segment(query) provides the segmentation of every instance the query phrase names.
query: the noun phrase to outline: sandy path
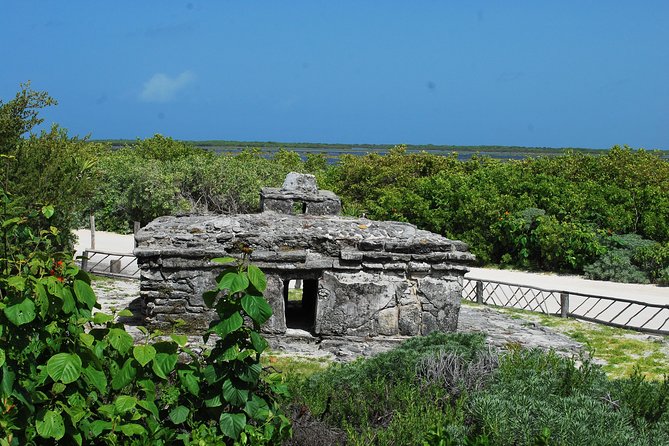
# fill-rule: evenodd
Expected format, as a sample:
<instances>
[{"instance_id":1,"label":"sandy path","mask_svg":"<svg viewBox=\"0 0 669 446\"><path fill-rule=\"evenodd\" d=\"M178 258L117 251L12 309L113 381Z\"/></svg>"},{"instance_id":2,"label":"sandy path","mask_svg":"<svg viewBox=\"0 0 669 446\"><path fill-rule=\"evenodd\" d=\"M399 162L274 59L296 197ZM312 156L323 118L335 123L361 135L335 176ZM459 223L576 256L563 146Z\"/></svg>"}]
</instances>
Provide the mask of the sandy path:
<instances>
[{"instance_id":1,"label":"sandy path","mask_svg":"<svg viewBox=\"0 0 669 446\"><path fill-rule=\"evenodd\" d=\"M472 268L466 276L467 278L497 281L536 287L553 290L577 292L587 294L602 295L660 304L669 304L669 287L659 287L654 285L632 284L591 280L576 276L559 275L550 273L533 273L510 270L506 270L482 268Z\"/></svg>"},{"instance_id":2,"label":"sandy path","mask_svg":"<svg viewBox=\"0 0 669 446\"><path fill-rule=\"evenodd\" d=\"M134 246L134 237L132 233L126 235L103 231L96 231L95 238L95 250L119 253L132 253ZM89 230L85 229L80 229L73 232L79 237L75 247L76 252L75 256L82 255L84 249L91 249L91 234Z\"/></svg>"}]
</instances>

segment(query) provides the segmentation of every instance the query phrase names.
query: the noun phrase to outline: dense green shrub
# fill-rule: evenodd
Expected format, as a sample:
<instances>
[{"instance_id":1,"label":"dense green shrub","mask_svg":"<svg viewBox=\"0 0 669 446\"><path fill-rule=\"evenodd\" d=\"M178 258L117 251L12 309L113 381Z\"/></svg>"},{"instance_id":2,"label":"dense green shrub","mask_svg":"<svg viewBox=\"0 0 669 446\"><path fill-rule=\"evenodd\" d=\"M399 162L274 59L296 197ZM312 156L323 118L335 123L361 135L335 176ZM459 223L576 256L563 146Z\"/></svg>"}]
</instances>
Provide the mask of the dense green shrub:
<instances>
[{"instance_id":1,"label":"dense green shrub","mask_svg":"<svg viewBox=\"0 0 669 446\"><path fill-rule=\"evenodd\" d=\"M629 234L617 235L602 237L602 243L606 250L596 261L584 267L584 272L587 277L592 279L634 283L644 283L657 282L664 260L662 246L654 241L645 239L637 234ZM666 260L669 266L669 256Z\"/></svg>"},{"instance_id":2,"label":"dense green shrub","mask_svg":"<svg viewBox=\"0 0 669 446\"><path fill-rule=\"evenodd\" d=\"M649 280L645 272L632 263L632 251L625 249L616 248L609 250L593 263L584 267L585 277L596 280L616 281L626 283L649 283Z\"/></svg>"},{"instance_id":3,"label":"dense green shrub","mask_svg":"<svg viewBox=\"0 0 669 446\"><path fill-rule=\"evenodd\" d=\"M413 339L396 349L369 359L332 367L296 385L299 405L306 405L313 415L348 433L348 444L396 445L401 444L436 445L528 445L605 445L624 444L649 446L669 443L669 381L647 382L638 373L626 379L610 381L598 366L583 358L577 361L549 352L512 348L498 358L485 350L480 336L434 334L424 338ZM483 379L469 376L473 372Z\"/></svg>"},{"instance_id":4,"label":"dense green shrub","mask_svg":"<svg viewBox=\"0 0 669 446\"><path fill-rule=\"evenodd\" d=\"M596 156L572 152L559 156L531 158L520 161L503 161L480 157L461 162L455 157L442 157L425 153L407 155L400 147L385 156L374 154L362 157L344 156L329 174L331 183L344 199L348 210L367 213L371 218L407 221L426 229L468 242L481 263L493 263L519 267L582 272L584 267L592 264L608 250L601 234L637 233L640 237L664 243L669 239L669 164L656 153L617 147ZM541 209L542 215L523 215L533 209ZM603 263L613 263L604 258Z\"/></svg>"},{"instance_id":5,"label":"dense green shrub","mask_svg":"<svg viewBox=\"0 0 669 446\"><path fill-rule=\"evenodd\" d=\"M258 151L246 150L236 154L217 154L159 135L141 140L115 151L108 151L100 161L101 179L91 204L100 229L128 233L134 220L145 224L159 216L189 213L243 213L258 211L260 188L267 186L279 187L288 172L305 170L299 155L293 152L279 151L270 159L263 157ZM318 165L314 160L310 165Z\"/></svg>"},{"instance_id":6,"label":"dense green shrub","mask_svg":"<svg viewBox=\"0 0 669 446\"><path fill-rule=\"evenodd\" d=\"M635 249L631 261L647 274L651 282L654 282L663 285L669 285L669 242L663 244L655 243L649 243Z\"/></svg>"},{"instance_id":7,"label":"dense green shrub","mask_svg":"<svg viewBox=\"0 0 669 446\"><path fill-rule=\"evenodd\" d=\"M335 365L296 385L293 393L301 396L297 404L306 404L314 416L348 431L350 444L420 444L428 438L428 433L446 424L453 425L452 429L462 434L463 428L454 423L459 411L452 407L447 387L439 380L432 381L418 371L424 369L424 358L453 354L467 361L473 361L485 352L482 335L432 333L428 336L410 339L395 349L368 359L360 359L352 363Z\"/></svg>"},{"instance_id":8,"label":"dense green shrub","mask_svg":"<svg viewBox=\"0 0 669 446\"><path fill-rule=\"evenodd\" d=\"M271 309L262 296L266 281L261 271L250 264L229 265L232 259L214 259L228 267L222 272L217 288L204 295L205 302L216 311L220 319L213 321L206 336L217 335L214 348L201 356L188 349L186 336L172 335L167 341L145 331L145 340L136 344L117 318L133 314L126 311L111 315L100 311L88 276L73 264L70 255L55 250L57 230L44 230L35 234L29 226L30 218L3 191L2 248L0 286L0 445L11 446L30 444L186 445L202 440L209 444L277 444L290 434L290 423L278 406L276 395L287 393L279 376L263 373L259 357L268 345L259 334L259 326L271 316ZM53 210L46 208L42 211L45 219L53 215ZM178 362L179 355L191 357L189 362Z\"/></svg>"},{"instance_id":9,"label":"dense green shrub","mask_svg":"<svg viewBox=\"0 0 669 446\"><path fill-rule=\"evenodd\" d=\"M37 209L46 206L53 207L54 211L47 223L45 217L35 217L29 221L36 233L42 228L54 227L62 233L57 243L64 247L71 245L70 230L78 223L77 214L85 210L93 193L98 172L96 163L104 148L103 144L68 136L67 131L54 124L50 129L34 134L32 130L44 120L38 116L41 109L56 103L46 92L36 92L31 89L29 84L25 84L13 99L5 103L0 100L0 153L2 157L3 183L4 190L13 192L13 199L21 203L23 207Z\"/></svg>"}]
</instances>

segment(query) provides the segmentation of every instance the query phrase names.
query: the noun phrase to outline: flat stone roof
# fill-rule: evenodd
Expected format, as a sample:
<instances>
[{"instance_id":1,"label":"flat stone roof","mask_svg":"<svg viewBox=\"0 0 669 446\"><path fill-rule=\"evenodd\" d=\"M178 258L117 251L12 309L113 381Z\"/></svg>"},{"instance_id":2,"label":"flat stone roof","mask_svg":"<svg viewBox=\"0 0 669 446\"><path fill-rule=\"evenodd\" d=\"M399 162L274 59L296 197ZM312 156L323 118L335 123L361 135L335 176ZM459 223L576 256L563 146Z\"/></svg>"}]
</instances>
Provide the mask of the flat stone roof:
<instances>
[{"instance_id":1,"label":"flat stone roof","mask_svg":"<svg viewBox=\"0 0 669 446\"><path fill-rule=\"evenodd\" d=\"M354 261L376 258L383 260L384 253L405 261L412 260L424 260L430 263L443 262L468 263L475 259L465 243L448 239L437 234L418 229L414 225L406 223L337 216L291 215L266 211L258 214L242 214L226 216L212 216L160 217L140 230L136 236L137 246L134 253L139 257L160 255L197 256L217 256L239 253L244 245L254 250L250 260L268 260L269 254L274 253L277 261L300 261L301 252L309 252Z\"/></svg>"}]
</instances>

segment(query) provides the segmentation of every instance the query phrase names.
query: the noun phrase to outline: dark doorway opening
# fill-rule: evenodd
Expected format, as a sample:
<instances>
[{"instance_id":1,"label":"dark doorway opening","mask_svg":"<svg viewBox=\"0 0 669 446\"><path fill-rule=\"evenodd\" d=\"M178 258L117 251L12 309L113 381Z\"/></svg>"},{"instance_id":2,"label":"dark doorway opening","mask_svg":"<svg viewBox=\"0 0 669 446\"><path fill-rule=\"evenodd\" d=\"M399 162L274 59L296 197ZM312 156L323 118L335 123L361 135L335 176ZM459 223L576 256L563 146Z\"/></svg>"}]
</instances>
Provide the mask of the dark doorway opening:
<instances>
[{"instance_id":1,"label":"dark doorway opening","mask_svg":"<svg viewBox=\"0 0 669 446\"><path fill-rule=\"evenodd\" d=\"M286 324L287 328L299 329L313 332L315 325L316 305L318 293L318 279L290 279L284 281L284 291L285 313Z\"/></svg>"}]
</instances>

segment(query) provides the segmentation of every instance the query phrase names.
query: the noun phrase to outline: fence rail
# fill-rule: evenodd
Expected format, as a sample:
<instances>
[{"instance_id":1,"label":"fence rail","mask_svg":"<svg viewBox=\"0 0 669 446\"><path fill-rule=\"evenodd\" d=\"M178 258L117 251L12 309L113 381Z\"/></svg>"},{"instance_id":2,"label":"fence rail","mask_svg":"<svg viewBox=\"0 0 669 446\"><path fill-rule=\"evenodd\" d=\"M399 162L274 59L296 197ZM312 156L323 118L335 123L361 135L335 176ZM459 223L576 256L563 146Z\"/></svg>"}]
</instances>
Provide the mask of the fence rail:
<instances>
[{"instance_id":1,"label":"fence rail","mask_svg":"<svg viewBox=\"0 0 669 446\"><path fill-rule=\"evenodd\" d=\"M510 307L564 317L570 317L616 327L657 334L669 335L669 305L644 302L615 297L587 294L570 291L546 289L518 284L485 280L474 278L465 278L463 282L462 297L473 302L504 307Z\"/></svg>"},{"instance_id":2,"label":"fence rail","mask_svg":"<svg viewBox=\"0 0 669 446\"><path fill-rule=\"evenodd\" d=\"M82 257L81 264L82 269L88 272L99 275L112 277L125 278L130 278L134 279L139 278L140 274L136 258L133 254L108 252L93 250L85 250Z\"/></svg>"}]
</instances>

